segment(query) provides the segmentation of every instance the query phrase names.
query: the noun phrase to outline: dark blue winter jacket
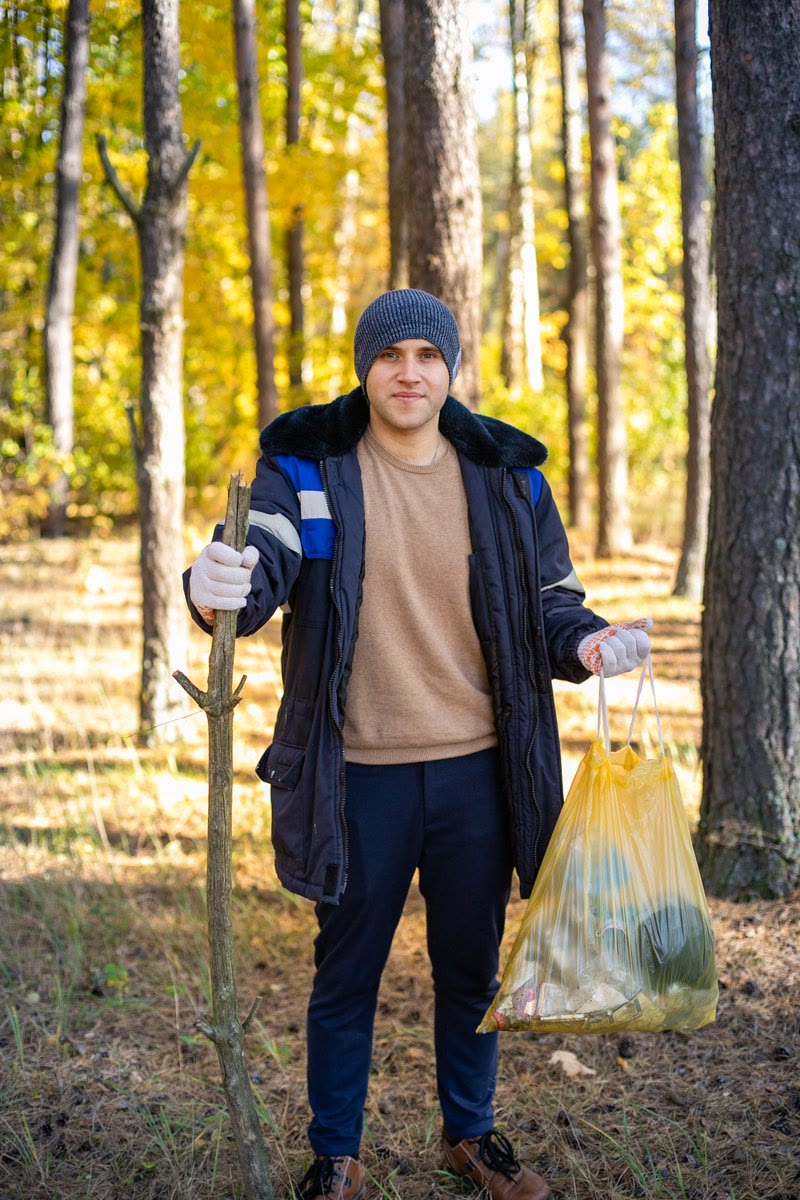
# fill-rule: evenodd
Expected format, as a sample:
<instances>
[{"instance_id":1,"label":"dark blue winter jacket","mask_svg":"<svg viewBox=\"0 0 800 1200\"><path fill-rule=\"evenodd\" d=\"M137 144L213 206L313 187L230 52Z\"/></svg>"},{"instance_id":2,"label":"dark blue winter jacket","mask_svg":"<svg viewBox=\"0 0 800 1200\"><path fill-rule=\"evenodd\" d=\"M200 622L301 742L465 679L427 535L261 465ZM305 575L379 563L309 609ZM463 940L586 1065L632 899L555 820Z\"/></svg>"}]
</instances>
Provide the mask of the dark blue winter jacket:
<instances>
[{"instance_id":1,"label":"dark blue winter jacket","mask_svg":"<svg viewBox=\"0 0 800 1200\"><path fill-rule=\"evenodd\" d=\"M313 899L336 903L347 883L348 861L343 741L344 711L357 630L364 561L364 504L356 447L368 424L368 408L361 388L328 405L305 407L282 414L261 433L261 455L252 489L248 542L260 550L251 592L237 622L239 636L255 633L279 607L284 607L282 665L284 692L271 743L255 769L271 789L273 841L277 874L286 888ZM562 803L560 755L551 677L580 682L588 677L575 652L581 637L607 624L582 604L584 594L571 563L565 533L547 482L538 469L547 455L542 444L509 424L474 414L450 396L440 412L440 430L457 450L468 504L472 549L469 566L471 606L490 681L514 853L523 898L529 894ZM209 633L209 627L189 602L194 620Z\"/></svg>"}]
</instances>

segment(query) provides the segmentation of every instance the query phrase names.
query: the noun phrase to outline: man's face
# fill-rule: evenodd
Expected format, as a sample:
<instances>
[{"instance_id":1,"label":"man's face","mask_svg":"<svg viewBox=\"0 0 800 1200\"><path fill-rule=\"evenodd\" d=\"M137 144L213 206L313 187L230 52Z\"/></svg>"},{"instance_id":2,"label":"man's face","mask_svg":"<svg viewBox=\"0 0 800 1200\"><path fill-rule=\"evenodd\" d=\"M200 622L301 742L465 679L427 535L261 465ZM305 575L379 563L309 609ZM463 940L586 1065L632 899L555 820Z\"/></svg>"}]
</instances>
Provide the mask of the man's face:
<instances>
[{"instance_id":1,"label":"man's face","mask_svg":"<svg viewBox=\"0 0 800 1200\"><path fill-rule=\"evenodd\" d=\"M379 435L382 425L395 432L410 432L421 428L437 418L449 391L449 371L440 350L427 340L417 339L405 339L390 346L379 353L370 368L365 381L365 387L370 405L370 421Z\"/></svg>"}]
</instances>

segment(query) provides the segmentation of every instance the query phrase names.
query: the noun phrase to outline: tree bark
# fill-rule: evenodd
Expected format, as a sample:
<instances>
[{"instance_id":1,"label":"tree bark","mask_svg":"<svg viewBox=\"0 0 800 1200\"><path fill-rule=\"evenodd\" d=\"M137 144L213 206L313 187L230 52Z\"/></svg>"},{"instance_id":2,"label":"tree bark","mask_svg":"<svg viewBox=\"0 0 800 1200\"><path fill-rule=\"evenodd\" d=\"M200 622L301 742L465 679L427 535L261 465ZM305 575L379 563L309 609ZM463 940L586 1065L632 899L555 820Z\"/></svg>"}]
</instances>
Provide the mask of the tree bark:
<instances>
[{"instance_id":1,"label":"tree bark","mask_svg":"<svg viewBox=\"0 0 800 1200\"><path fill-rule=\"evenodd\" d=\"M232 853L233 717L246 677L241 680L235 692L231 693L238 611L216 611L209 662L207 692L202 692L179 670L174 677L207 714L209 738L208 840L207 861L207 900L213 1023L198 1021L197 1026L213 1042L217 1050L246 1193L249 1200L273 1200L273 1192L261 1130L243 1052L243 1041L262 998L258 996L244 1022L239 1018L231 898L233 882ZM244 550L248 520L250 489L239 474L231 477L223 542L239 550Z\"/></svg>"},{"instance_id":2,"label":"tree bark","mask_svg":"<svg viewBox=\"0 0 800 1200\"><path fill-rule=\"evenodd\" d=\"M710 21L715 130L718 315L718 347L711 433L711 503L705 585L702 664L704 786L697 848L706 885L717 895L789 896L800 886L800 404L800 245L797 238L797 215L800 210L800 116L797 105L796 75L800 49L800 0L763 0L760 4L736 5L710 0Z\"/></svg>"},{"instance_id":3,"label":"tree bark","mask_svg":"<svg viewBox=\"0 0 800 1200\"><path fill-rule=\"evenodd\" d=\"M565 193L570 251L569 286L567 305L568 317L565 333L567 352L567 395L569 451L569 521L572 526L585 530L590 523L588 423L586 417L586 385L588 354L588 329L589 305L587 229L584 196L582 137L577 31L577 0L559 0L559 43L562 84L562 139L565 181Z\"/></svg>"},{"instance_id":4,"label":"tree bark","mask_svg":"<svg viewBox=\"0 0 800 1200\"><path fill-rule=\"evenodd\" d=\"M295 203L292 208L290 223L286 239L290 321L288 356L289 377L293 403L303 402L304 323L304 301L303 296L304 262L303 240L304 236L304 209L302 203ZM300 139L301 94L303 74L302 51L302 29L300 13L300 0L285 0L285 45L287 76L286 121L286 147L297 145Z\"/></svg>"},{"instance_id":5,"label":"tree bark","mask_svg":"<svg viewBox=\"0 0 800 1200\"><path fill-rule=\"evenodd\" d=\"M259 102L259 85L257 64L255 0L234 0L234 38L237 68L237 79L243 175L245 187L257 371L258 426L262 428L277 415L278 405L274 371L274 336L272 266L270 226L262 124Z\"/></svg>"},{"instance_id":6,"label":"tree bark","mask_svg":"<svg viewBox=\"0 0 800 1200\"><path fill-rule=\"evenodd\" d=\"M56 219L47 295L44 338L46 390L48 421L52 427L54 447L60 458L66 458L73 449L73 322L78 256L78 198L82 168L82 150L90 28L89 0L69 0L67 12L63 95L61 110L61 130L56 187ZM69 484L63 467L52 487L48 514L42 532L52 536L62 536L66 531L66 514Z\"/></svg>"},{"instance_id":7,"label":"tree bark","mask_svg":"<svg viewBox=\"0 0 800 1200\"><path fill-rule=\"evenodd\" d=\"M389 219L390 231L390 272L389 287L393 289L408 287L407 206L406 199L404 64L405 22L405 0L380 0L381 43L386 87Z\"/></svg>"},{"instance_id":8,"label":"tree bark","mask_svg":"<svg viewBox=\"0 0 800 1200\"><path fill-rule=\"evenodd\" d=\"M685 347L687 386L688 443L683 544L673 593L701 600L707 538L710 479L709 452L710 426L710 362L708 344L709 320L709 261L703 156L697 98L696 0L675 0L675 44L678 145L681 180Z\"/></svg>"},{"instance_id":9,"label":"tree bark","mask_svg":"<svg viewBox=\"0 0 800 1200\"><path fill-rule=\"evenodd\" d=\"M457 318L463 350L463 368L454 390L470 407L477 407L480 397L481 286L482 255L481 202L478 167L476 122L471 95L472 45L466 0L406 0L406 145L415 149L407 158L409 273L410 285L431 292L449 305Z\"/></svg>"},{"instance_id":10,"label":"tree bark","mask_svg":"<svg viewBox=\"0 0 800 1200\"><path fill-rule=\"evenodd\" d=\"M611 121L611 85L606 43L605 0L583 0L587 71L588 104L591 153L591 243L595 269L595 318L598 409L598 556L605 557L628 550L632 544L628 503L627 434L621 384L621 362L624 328L621 241L616 150Z\"/></svg>"},{"instance_id":11,"label":"tree bark","mask_svg":"<svg viewBox=\"0 0 800 1200\"><path fill-rule=\"evenodd\" d=\"M145 145L148 156L147 184L138 227L142 286L140 313L142 364L141 395L142 441L140 480L140 512L143 607L143 662L140 712L143 730L165 722L179 711L179 700L171 681L171 663L184 660L187 641L186 610L175 568L183 559L185 444L183 409L183 282L188 160L183 141L179 78L179 0L142 0L144 70L143 75Z\"/></svg>"}]
</instances>

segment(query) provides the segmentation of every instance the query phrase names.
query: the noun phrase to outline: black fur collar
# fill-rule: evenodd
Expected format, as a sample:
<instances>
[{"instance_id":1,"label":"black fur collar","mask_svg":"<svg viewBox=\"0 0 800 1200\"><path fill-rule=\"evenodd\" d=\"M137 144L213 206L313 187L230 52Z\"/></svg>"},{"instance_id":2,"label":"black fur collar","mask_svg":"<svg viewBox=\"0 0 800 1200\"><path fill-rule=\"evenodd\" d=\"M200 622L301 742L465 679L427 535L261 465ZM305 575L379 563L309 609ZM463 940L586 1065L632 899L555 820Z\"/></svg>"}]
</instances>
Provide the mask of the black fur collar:
<instances>
[{"instance_id":1,"label":"black fur collar","mask_svg":"<svg viewBox=\"0 0 800 1200\"><path fill-rule=\"evenodd\" d=\"M327 405L307 405L281 414L263 430L260 440L261 450L268 457L287 454L318 460L345 453L353 448L365 432L369 418L368 404L360 387ZM523 469L542 465L547 455L546 448L537 440L515 427L494 418L476 415L452 396L448 397L440 413L440 431L460 452L480 466Z\"/></svg>"}]
</instances>

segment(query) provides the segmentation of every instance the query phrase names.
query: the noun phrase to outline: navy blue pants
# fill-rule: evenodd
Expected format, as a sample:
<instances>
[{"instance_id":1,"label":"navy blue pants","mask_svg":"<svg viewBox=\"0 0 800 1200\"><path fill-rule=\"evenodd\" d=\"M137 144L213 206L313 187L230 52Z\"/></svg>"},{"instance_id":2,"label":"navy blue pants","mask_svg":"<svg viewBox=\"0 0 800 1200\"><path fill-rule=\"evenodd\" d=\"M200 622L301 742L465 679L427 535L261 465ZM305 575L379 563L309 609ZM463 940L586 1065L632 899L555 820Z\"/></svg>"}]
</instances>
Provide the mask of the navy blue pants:
<instances>
[{"instance_id":1,"label":"navy blue pants","mask_svg":"<svg viewBox=\"0 0 800 1200\"><path fill-rule=\"evenodd\" d=\"M435 998L434 1026L438 1092L446 1134L456 1139L478 1135L492 1129L498 1035L474 1033L496 991L499 954L511 877L510 844L496 749L461 757L393 766L346 765L346 816L349 833L349 880L339 905L317 904L319 932L315 942L315 973L307 1020L309 1100L313 1115L308 1134L316 1154L353 1156L359 1149L371 1058L374 1017L380 979L416 868L426 907L428 951L432 967Z\"/></svg>"}]
</instances>

